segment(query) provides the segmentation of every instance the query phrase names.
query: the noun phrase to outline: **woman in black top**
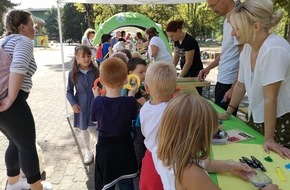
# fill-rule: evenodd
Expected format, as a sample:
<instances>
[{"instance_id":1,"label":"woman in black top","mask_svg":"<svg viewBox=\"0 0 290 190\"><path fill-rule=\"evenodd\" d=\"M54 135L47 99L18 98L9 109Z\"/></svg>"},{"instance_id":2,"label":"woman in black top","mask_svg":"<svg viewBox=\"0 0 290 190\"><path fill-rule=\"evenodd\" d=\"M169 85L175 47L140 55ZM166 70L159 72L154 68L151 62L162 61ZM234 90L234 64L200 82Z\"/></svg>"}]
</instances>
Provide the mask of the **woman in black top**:
<instances>
[{"instance_id":1,"label":"woman in black top","mask_svg":"<svg viewBox=\"0 0 290 190\"><path fill-rule=\"evenodd\" d=\"M166 32L168 36L174 43L174 50L173 63L175 66L179 63L177 62L180 61L181 71L178 76L179 77L197 77L199 71L203 69L203 65L201 59L200 53L200 49L197 41L190 35L182 30L184 22L183 20L179 20L175 21L172 21L168 23L166 28ZM200 95L202 92L202 88L197 88L197 89Z\"/></svg>"}]
</instances>

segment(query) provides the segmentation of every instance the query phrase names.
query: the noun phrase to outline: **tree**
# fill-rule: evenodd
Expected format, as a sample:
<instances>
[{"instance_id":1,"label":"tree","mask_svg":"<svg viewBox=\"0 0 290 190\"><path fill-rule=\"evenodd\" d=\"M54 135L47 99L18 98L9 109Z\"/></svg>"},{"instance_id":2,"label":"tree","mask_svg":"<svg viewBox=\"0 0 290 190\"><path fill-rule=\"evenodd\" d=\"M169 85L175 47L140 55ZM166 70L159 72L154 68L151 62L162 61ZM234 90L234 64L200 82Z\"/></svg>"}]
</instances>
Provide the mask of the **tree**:
<instances>
[{"instance_id":1,"label":"tree","mask_svg":"<svg viewBox=\"0 0 290 190\"><path fill-rule=\"evenodd\" d=\"M72 4L68 3L63 7L62 14L62 22L63 36L64 40L69 39L71 39L76 42L77 41L79 41L80 42L84 31L88 26L86 22L85 21L85 15L83 12L79 12L76 7Z\"/></svg>"},{"instance_id":2,"label":"tree","mask_svg":"<svg viewBox=\"0 0 290 190\"><path fill-rule=\"evenodd\" d=\"M1 0L0 13L0 18L3 18L4 14L6 13L9 8L12 8L18 5L16 4L15 4L8 0ZM3 29L4 25L3 23L3 19L0 19L0 34L2 35L4 31Z\"/></svg>"},{"instance_id":3,"label":"tree","mask_svg":"<svg viewBox=\"0 0 290 190\"><path fill-rule=\"evenodd\" d=\"M58 21L57 10L54 8L52 8L45 13L47 15L47 19L45 20L46 26L46 34L48 34L48 35L51 40L59 40L59 34Z\"/></svg>"},{"instance_id":4,"label":"tree","mask_svg":"<svg viewBox=\"0 0 290 190\"><path fill-rule=\"evenodd\" d=\"M284 15L281 26L279 27L282 27L283 33L284 38L290 43L290 0L274 0L274 4L279 6L281 10L282 9L284 13Z\"/></svg>"}]
</instances>

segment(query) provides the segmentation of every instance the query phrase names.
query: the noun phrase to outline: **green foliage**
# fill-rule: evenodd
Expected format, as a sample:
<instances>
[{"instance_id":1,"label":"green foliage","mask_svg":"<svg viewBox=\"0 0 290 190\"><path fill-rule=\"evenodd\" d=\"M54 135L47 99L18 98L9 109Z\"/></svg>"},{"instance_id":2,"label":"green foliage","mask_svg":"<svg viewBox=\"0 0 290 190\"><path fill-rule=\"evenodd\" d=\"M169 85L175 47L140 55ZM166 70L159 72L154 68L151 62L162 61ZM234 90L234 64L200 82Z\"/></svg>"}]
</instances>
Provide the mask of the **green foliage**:
<instances>
[{"instance_id":1,"label":"green foliage","mask_svg":"<svg viewBox=\"0 0 290 190\"><path fill-rule=\"evenodd\" d=\"M84 32L87 29L88 25L86 21L85 20L85 16L83 12L80 12L76 9L78 8L73 5L75 4L67 4L63 7L62 14L62 26L63 36L64 40L71 39L76 42L80 42Z\"/></svg>"},{"instance_id":2,"label":"green foliage","mask_svg":"<svg viewBox=\"0 0 290 190\"><path fill-rule=\"evenodd\" d=\"M47 34L49 36L50 40L59 40L59 35L58 20L57 9L53 8L51 8L44 14L47 15L47 19L45 21L46 25L45 26L45 30L42 31Z\"/></svg>"},{"instance_id":3,"label":"green foliage","mask_svg":"<svg viewBox=\"0 0 290 190\"><path fill-rule=\"evenodd\" d=\"M5 14L8 10L9 9L14 7L18 5L16 4L15 4L8 0L1 0L0 13L0 18L3 18L0 21L0 35L2 35L4 31L4 25L3 23L5 18L4 17Z\"/></svg>"}]
</instances>

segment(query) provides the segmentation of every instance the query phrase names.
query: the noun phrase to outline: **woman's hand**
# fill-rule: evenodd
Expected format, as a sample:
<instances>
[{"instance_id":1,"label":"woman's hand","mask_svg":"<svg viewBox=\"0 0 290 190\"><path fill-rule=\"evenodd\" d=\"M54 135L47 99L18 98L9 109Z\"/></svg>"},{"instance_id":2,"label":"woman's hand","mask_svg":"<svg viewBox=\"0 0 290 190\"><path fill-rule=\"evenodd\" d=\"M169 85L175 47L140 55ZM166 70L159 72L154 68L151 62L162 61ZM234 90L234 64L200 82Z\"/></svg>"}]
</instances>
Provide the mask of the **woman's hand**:
<instances>
[{"instance_id":1,"label":"woman's hand","mask_svg":"<svg viewBox=\"0 0 290 190\"><path fill-rule=\"evenodd\" d=\"M80 108L78 104L74 104L72 107L74 113L80 113Z\"/></svg>"},{"instance_id":2,"label":"woman's hand","mask_svg":"<svg viewBox=\"0 0 290 190\"><path fill-rule=\"evenodd\" d=\"M13 103L12 99L8 96L4 98L5 99L0 100L0 112L1 112L5 111L9 109Z\"/></svg>"},{"instance_id":3,"label":"woman's hand","mask_svg":"<svg viewBox=\"0 0 290 190\"><path fill-rule=\"evenodd\" d=\"M280 145L273 140L267 140L265 139L263 146L266 153L269 153L271 149L274 153L275 152L280 155L283 159L287 159L286 158L290 159L290 149L286 148L281 145Z\"/></svg>"}]
</instances>

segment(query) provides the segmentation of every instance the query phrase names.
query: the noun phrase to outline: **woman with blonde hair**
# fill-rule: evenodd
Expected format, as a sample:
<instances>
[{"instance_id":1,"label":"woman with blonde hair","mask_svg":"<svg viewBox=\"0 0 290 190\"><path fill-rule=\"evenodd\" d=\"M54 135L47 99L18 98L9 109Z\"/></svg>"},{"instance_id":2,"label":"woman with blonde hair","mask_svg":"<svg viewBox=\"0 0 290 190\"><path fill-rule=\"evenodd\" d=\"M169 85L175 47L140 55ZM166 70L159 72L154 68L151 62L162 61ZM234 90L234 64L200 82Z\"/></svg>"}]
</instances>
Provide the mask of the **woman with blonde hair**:
<instances>
[{"instance_id":1,"label":"woman with blonde hair","mask_svg":"<svg viewBox=\"0 0 290 190\"><path fill-rule=\"evenodd\" d=\"M284 158L290 158L290 95L290 45L286 40L279 36L270 33L271 28L278 24L282 17L281 11L274 11L273 2L270 0L247 0L243 2L238 1L235 8L229 16L229 21L233 28L232 33L241 44L245 44L240 56L240 65L238 79L235 85L230 103L225 114L219 116L223 119L227 119L233 111L237 107L244 96L246 92L249 98L248 117L250 126L265 136L264 141L264 149L267 153L271 150L277 153Z\"/></svg>"},{"instance_id":2,"label":"woman with blonde hair","mask_svg":"<svg viewBox=\"0 0 290 190\"><path fill-rule=\"evenodd\" d=\"M207 100L187 92L184 92L179 94L169 102L165 110L161 121L161 125L158 134L158 142L157 155L165 167L173 168L175 177L175 180L171 180L176 190L215 190L220 189L209 177L206 171L211 172L229 172L243 179L247 179L247 174L252 172L251 168L245 164L227 160L209 160L211 139L218 126L217 113ZM273 187L273 189L277 189L275 185L270 184L265 188Z\"/></svg>"},{"instance_id":3,"label":"woman with blonde hair","mask_svg":"<svg viewBox=\"0 0 290 190\"><path fill-rule=\"evenodd\" d=\"M85 45L89 46L90 49L92 54L92 59L93 63L96 63L96 50L97 50L95 46L93 45L93 41L95 37L96 32L95 31L94 29L90 28L88 28L84 33L83 37L82 38L82 44Z\"/></svg>"}]
</instances>

